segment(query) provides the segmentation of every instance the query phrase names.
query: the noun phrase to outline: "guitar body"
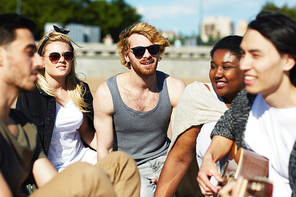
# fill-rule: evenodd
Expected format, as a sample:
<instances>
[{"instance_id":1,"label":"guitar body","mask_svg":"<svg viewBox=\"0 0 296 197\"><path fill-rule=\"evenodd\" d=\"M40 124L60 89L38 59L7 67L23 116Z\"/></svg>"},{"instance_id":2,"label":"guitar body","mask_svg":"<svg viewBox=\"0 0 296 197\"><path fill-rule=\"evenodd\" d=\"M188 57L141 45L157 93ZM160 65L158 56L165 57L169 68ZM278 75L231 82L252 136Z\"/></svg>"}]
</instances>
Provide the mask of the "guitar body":
<instances>
[{"instance_id":1,"label":"guitar body","mask_svg":"<svg viewBox=\"0 0 296 197\"><path fill-rule=\"evenodd\" d=\"M265 157L258 154L250 150L245 149L241 148L237 151L235 143L232 152L232 156L237 163L238 163L236 171L234 172L229 171L227 167L225 167L225 170L222 176L223 178L223 183L219 185L223 186L229 182L236 180L239 176L243 176L244 180L240 189L238 197L272 197L273 185L267 178L268 174L269 160Z\"/></svg>"},{"instance_id":2,"label":"guitar body","mask_svg":"<svg viewBox=\"0 0 296 197\"><path fill-rule=\"evenodd\" d=\"M240 175L244 177L244 179L248 179L246 180L252 179L256 177L268 177L269 160L265 157L258 154L250 150L240 148L238 153L240 155L237 169L235 175L235 179L237 179Z\"/></svg>"}]
</instances>

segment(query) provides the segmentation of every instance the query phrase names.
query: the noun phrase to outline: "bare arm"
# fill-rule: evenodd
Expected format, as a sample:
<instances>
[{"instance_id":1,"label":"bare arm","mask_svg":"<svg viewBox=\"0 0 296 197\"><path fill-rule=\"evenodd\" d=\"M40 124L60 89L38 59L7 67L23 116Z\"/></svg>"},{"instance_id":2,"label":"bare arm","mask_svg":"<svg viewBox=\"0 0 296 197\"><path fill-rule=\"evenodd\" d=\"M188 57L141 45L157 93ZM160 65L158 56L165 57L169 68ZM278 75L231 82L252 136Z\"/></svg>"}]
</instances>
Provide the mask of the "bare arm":
<instances>
[{"instance_id":1,"label":"bare arm","mask_svg":"<svg viewBox=\"0 0 296 197\"><path fill-rule=\"evenodd\" d=\"M7 197L11 197L13 196L11 191L1 172L0 173L0 196Z\"/></svg>"},{"instance_id":2,"label":"bare arm","mask_svg":"<svg viewBox=\"0 0 296 197\"><path fill-rule=\"evenodd\" d=\"M186 85L185 84L181 79L176 78L169 76L167 79L167 81L168 91L171 103L173 110L171 116L171 122L172 124L174 122L174 118L175 110L179 101L180 98L184 90ZM171 124L171 128L173 129L173 125Z\"/></svg>"},{"instance_id":3,"label":"bare arm","mask_svg":"<svg viewBox=\"0 0 296 197\"><path fill-rule=\"evenodd\" d=\"M51 163L47 158L41 158L39 159L38 159L34 162L32 171L33 173L34 178L38 187L41 187L51 180L51 179L59 173L57 171Z\"/></svg>"},{"instance_id":4,"label":"bare arm","mask_svg":"<svg viewBox=\"0 0 296 197\"><path fill-rule=\"evenodd\" d=\"M200 131L201 125L192 127L183 133L177 140L174 146L171 151L170 151L166 160L160 176L159 181L156 188L155 197L166 197L173 196L176 190L183 178L192 160L195 155L196 140L197 136ZM177 170L172 170L173 169L179 169Z\"/></svg>"},{"instance_id":5,"label":"bare arm","mask_svg":"<svg viewBox=\"0 0 296 197\"><path fill-rule=\"evenodd\" d=\"M217 169L216 162L218 161L230 151L232 147L233 143L233 141L227 138L217 135L215 135L212 139L212 141L205 155L204 155L203 159L198 175L197 180L199 184L201 190L204 195L212 195L218 192L221 188L220 186L214 186L210 183L210 179L213 175L215 177L217 181L222 182L223 180L219 174Z\"/></svg>"},{"instance_id":6,"label":"bare arm","mask_svg":"<svg viewBox=\"0 0 296 197\"><path fill-rule=\"evenodd\" d=\"M105 82L99 86L95 94L93 103L94 111L94 125L96 130L97 136L97 148L98 160L102 159L104 157L110 153L113 149L113 117L112 119L113 111L113 106L112 97L106 82Z\"/></svg>"},{"instance_id":7,"label":"bare arm","mask_svg":"<svg viewBox=\"0 0 296 197\"><path fill-rule=\"evenodd\" d=\"M91 127L90 129L87 116L84 112L83 116L84 116L83 122L79 129L80 136L83 141L88 144L88 145L96 150L97 148L97 138L96 133Z\"/></svg>"}]
</instances>

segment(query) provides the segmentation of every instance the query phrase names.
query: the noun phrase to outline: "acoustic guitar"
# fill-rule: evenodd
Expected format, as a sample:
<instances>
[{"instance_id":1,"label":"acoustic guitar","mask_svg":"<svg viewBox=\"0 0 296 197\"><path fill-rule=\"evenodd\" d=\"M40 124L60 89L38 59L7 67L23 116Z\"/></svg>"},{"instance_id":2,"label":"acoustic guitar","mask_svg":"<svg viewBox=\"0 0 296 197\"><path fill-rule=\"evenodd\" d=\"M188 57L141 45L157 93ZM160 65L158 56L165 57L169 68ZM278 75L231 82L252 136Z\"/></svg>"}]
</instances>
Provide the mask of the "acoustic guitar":
<instances>
[{"instance_id":1,"label":"acoustic guitar","mask_svg":"<svg viewBox=\"0 0 296 197\"><path fill-rule=\"evenodd\" d=\"M268 174L269 160L265 157L258 154L250 150L240 148L237 152L236 145L232 148L232 156L238 165L236 171L229 170L228 165L224 166L223 175L222 173L223 182L219 184L222 186L222 187L231 181L236 180L239 176L243 176L244 179L239 191L239 197L272 197L273 185L267 178Z\"/></svg>"}]
</instances>

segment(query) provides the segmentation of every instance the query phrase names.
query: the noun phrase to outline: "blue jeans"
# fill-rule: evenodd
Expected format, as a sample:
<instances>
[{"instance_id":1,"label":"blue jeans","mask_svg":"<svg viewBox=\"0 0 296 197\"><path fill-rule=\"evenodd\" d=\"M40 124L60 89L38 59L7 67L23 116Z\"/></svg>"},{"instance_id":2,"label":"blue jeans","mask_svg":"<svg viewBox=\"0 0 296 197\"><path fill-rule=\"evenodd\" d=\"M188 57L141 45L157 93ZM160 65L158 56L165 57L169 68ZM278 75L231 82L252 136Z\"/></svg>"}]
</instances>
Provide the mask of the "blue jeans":
<instances>
[{"instance_id":1,"label":"blue jeans","mask_svg":"<svg viewBox=\"0 0 296 197\"><path fill-rule=\"evenodd\" d=\"M152 178L159 179L159 177L165 161L166 159L166 154L165 156L161 156L157 158L146 162L138 166L139 172L140 172L141 184L140 197L153 197L156 188L156 184L154 184L151 180Z\"/></svg>"}]
</instances>

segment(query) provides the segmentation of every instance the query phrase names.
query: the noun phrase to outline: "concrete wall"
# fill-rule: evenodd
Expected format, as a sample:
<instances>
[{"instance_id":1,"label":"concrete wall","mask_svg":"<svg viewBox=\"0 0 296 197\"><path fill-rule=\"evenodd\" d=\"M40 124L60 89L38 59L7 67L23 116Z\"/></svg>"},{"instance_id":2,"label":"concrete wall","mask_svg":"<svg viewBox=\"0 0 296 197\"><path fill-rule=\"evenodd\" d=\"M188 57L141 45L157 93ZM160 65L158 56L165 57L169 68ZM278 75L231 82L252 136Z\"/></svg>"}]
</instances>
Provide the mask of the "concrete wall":
<instances>
[{"instance_id":1,"label":"concrete wall","mask_svg":"<svg viewBox=\"0 0 296 197\"><path fill-rule=\"evenodd\" d=\"M165 52L161 61L159 62L158 69L175 77L182 78L187 84L195 80L204 81L208 81L208 74L210 66L210 51L212 47L168 47ZM86 81L89 81L97 79L105 80L110 77L118 73L128 71L127 68L120 64L120 59L118 56L116 49L116 45L90 44L80 44L81 48L75 48L77 56L77 72L83 73L86 77Z\"/></svg>"},{"instance_id":2,"label":"concrete wall","mask_svg":"<svg viewBox=\"0 0 296 197\"><path fill-rule=\"evenodd\" d=\"M180 78L208 78L208 73L210 66L209 60L188 60L163 58L158 65L158 69L171 75ZM80 72L85 74L87 78L108 78L119 72L125 72L129 70L127 68L120 64L120 59L110 58L111 59L103 58L96 58L78 57L77 60L77 69L76 67L77 72Z\"/></svg>"}]
</instances>

